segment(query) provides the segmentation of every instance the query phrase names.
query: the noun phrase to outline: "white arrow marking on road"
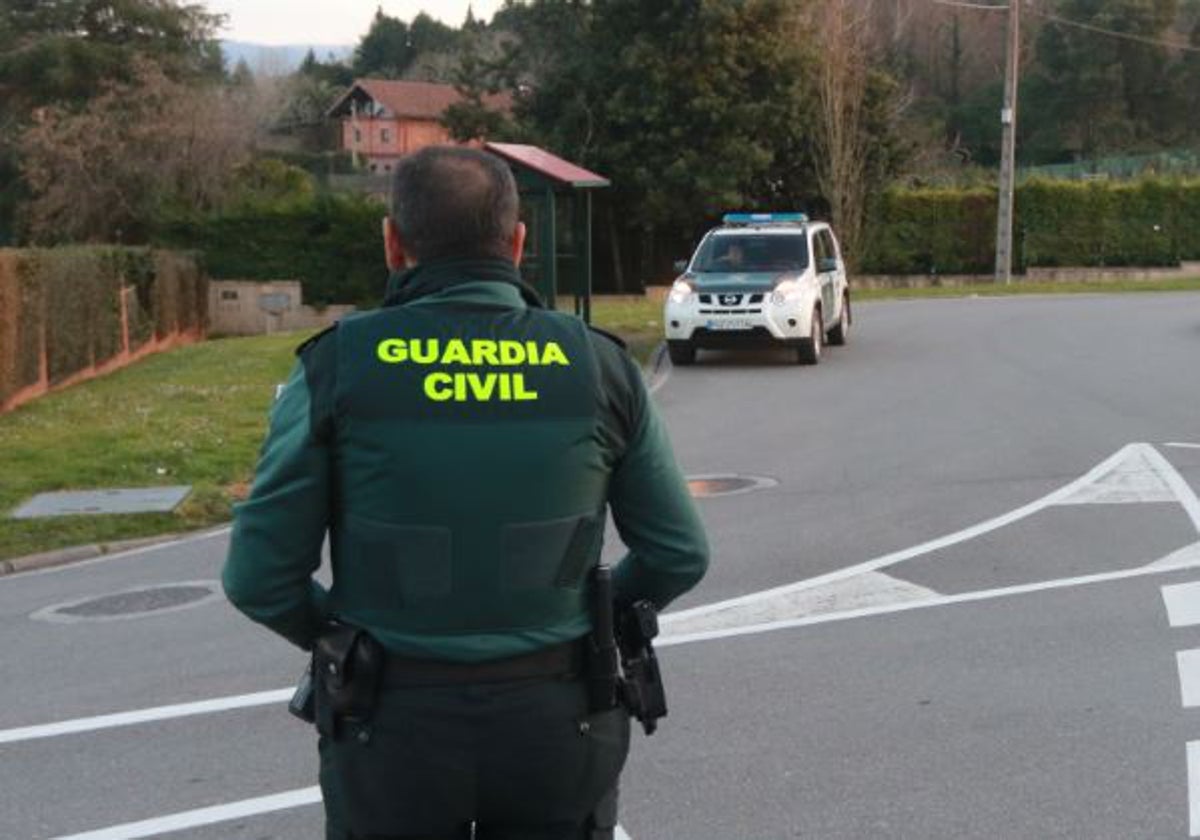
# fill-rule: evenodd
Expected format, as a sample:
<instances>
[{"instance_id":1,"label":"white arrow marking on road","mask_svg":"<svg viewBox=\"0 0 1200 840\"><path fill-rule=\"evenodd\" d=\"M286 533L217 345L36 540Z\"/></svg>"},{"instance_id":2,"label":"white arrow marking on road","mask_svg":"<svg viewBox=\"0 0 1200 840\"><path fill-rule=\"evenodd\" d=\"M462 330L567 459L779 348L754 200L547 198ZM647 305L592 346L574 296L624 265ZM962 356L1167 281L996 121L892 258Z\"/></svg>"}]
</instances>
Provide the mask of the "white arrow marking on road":
<instances>
[{"instance_id":1,"label":"white arrow marking on road","mask_svg":"<svg viewBox=\"0 0 1200 840\"><path fill-rule=\"evenodd\" d=\"M966 603L976 602L1074 587L1133 579L1160 574L1169 574L1183 570L1200 569L1200 557L1192 562L1168 568L1145 567L999 588L938 597L923 601L908 602L746 626L729 629L660 637L655 647L664 647L772 632L816 625Z\"/></svg>"},{"instance_id":2,"label":"white arrow marking on road","mask_svg":"<svg viewBox=\"0 0 1200 840\"><path fill-rule=\"evenodd\" d=\"M1146 444L1142 444L1152 467L1156 469L1159 475L1175 493L1176 500L1181 504L1191 520L1198 533L1200 533L1200 499L1188 483L1165 457L1152 446Z\"/></svg>"},{"instance_id":3,"label":"white arrow marking on road","mask_svg":"<svg viewBox=\"0 0 1200 840\"><path fill-rule=\"evenodd\" d=\"M278 794L219 805L81 833L57 837L53 840L135 840L249 817L322 803L321 789L316 786ZM615 840L633 840L619 825L615 832Z\"/></svg>"},{"instance_id":4,"label":"white arrow marking on road","mask_svg":"<svg viewBox=\"0 0 1200 840\"><path fill-rule=\"evenodd\" d=\"M745 608L758 602L824 586L883 569L917 557L965 542L1025 519L1048 508L1067 502L1086 488L1121 470L1121 465L1130 459L1137 459L1169 488L1188 514L1196 528L1200 533L1200 501L1190 487L1158 451L1147 443L1134 443L1126 446L1078 479L1038 500L1010 512L943 537L851 566L786 585L664 615L663 621L694 620L701 616L718 613L726 613L733 608Z\"/></svg>"}]
</instances>

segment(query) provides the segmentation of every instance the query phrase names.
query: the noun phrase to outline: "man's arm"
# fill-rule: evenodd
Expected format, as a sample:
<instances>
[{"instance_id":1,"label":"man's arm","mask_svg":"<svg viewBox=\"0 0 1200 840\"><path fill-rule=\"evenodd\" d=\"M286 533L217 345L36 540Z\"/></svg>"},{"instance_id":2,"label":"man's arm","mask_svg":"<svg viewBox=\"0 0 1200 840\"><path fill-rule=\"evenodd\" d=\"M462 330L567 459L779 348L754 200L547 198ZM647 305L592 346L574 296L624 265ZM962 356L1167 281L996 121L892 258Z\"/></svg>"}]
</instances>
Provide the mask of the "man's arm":
<instances>
[{"instance_id":1,"label":"man's arm","mask_svg":"<svg viewBox=\"0 0 1200 840\"><path fill-rule=\"evenodd\" d=\"M329 519L330 458L326 440L313 429L313 397L305 359L297 363L271 413L270 428L264 443L249 500L237 506L230 548L223 574L223 584L229 600L243 613L304 649L311 648L325 618L326 591L311 578L321 563L321 550Z\"/></svg>"},{"instance_id":2,"label":"man's arm","mask_svg":"<svg viewBox=\"0 0 1200 840\"><path fill-rule=\"evenodd\" d=\"M697 584L708 567L709 550L703 526L676 461L665 428L637 370L626 356L624 362L630 370L627 380L630 385L627 416L630 422L628 445L612 476L609 499L616 526L629 552L614 570L615 599L619 603L631 603L644 599L650 600L660 610Z\"/></svg>"}]
</instances>

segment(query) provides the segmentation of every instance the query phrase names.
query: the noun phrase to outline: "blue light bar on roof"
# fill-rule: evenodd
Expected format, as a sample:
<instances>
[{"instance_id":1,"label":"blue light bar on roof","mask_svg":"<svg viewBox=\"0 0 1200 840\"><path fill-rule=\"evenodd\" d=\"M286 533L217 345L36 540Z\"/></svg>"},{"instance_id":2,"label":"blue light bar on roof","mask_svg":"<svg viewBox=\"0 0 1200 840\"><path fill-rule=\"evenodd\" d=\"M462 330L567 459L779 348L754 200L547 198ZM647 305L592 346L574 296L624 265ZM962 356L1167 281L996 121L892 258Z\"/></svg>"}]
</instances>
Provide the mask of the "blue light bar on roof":
<instances>
[{"instance_id":1,"label":"blue light bar on roof","mask_svg":"<svg viewBox=\"0 0 1200 840\"><path fill-rule=\"evenodd\" d=\"M723 222L728 225L740 225L782 223L804 223L809 220L804 213L790 212L788 213L728 213L724 215Z\"/></svg>"}]
</instances>

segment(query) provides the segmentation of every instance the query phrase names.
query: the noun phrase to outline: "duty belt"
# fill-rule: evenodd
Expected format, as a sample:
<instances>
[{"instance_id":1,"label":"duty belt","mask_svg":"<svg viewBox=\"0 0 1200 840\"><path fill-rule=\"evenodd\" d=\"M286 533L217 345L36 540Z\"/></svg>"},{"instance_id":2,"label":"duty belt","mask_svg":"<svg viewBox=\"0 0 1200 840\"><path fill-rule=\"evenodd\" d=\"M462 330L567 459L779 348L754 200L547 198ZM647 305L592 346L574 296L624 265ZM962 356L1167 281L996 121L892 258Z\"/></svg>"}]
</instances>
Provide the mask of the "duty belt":
<instances>
[{"instance_id":1,"label":"duty belt","mask_svg":"<svg viewBox=\"0 0 1200 840\"><path fill-rule=\"evenodd\" d=\"M385 660L383 688L428 687L505 682L525 679L573 676L581 674L584 660L584 640L575 640L545 648L530 653L502 659L471 663L429 660L388 653Z\"/></svg>"}]
</instances>

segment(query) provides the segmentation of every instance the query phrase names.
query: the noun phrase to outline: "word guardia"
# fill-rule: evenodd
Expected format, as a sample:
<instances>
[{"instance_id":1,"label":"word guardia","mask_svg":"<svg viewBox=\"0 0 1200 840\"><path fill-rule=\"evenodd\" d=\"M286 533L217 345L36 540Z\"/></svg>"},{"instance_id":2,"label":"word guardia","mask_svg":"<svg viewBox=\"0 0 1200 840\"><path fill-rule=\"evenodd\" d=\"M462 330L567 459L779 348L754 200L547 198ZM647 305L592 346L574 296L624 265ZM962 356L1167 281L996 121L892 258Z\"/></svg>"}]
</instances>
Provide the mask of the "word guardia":
<instances>
[{"instance_id":1,"label":"word guardia","mask_svg":"<svg viewBox=\"0 0 1200 840\"><path fill-rule=\"evenodd\" d=\"M471 339L409 339L394 338L381 341L377 347L377 357L385 364L411 364L424 366L519 367L570 366L570 360L557 342ZM433 402L485 402L489 401L514 402L537 401L539 392L527 388L523 372L451 372L440 370L428 374L423 382L424 395Z\"/></svg>"}]
</instances>

